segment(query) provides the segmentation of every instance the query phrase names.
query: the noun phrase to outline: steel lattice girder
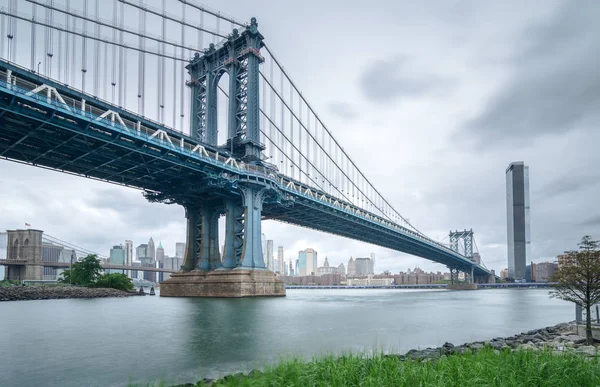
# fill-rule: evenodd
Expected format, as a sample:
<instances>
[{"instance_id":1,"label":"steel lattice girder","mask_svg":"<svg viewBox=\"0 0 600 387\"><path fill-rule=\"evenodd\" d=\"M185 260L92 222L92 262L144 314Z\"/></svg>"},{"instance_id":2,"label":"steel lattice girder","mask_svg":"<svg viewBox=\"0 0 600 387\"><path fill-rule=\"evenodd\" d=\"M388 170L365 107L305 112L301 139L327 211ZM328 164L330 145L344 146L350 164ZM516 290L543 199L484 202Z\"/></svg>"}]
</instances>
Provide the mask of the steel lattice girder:
<instances>
[{"instance_id":1,"label":"steel lattice girder","mask_svg":"<svg viewBox=\"0 0 600 387\"><path fill-rule=\"evenodd\" d=\"M68 172L154 191L161 192L190 180L201 182L206 177L218 175L219 170L213 165L179 152L175 149L138 138L135 134L88 119L83 116L74 115L69 122L52 111L56 106L14 95L4 89L0 89L0 110L6 113L0 115L0 152L6 152L5 157L31 163L34 159L38 165L53 168L63 167ZM266 219L277 219L281 221L371 243L423 257L446 265L463 269L475 267L475 274L490 274L487 270L421 239L391 228L372 220L368 220L312 198L308 198L300 192L281 186L281 191L295 199L295 205L291 207L270 204L265 206L264 215ZM19 101L38 103L39 109L25 108ZM244 178L260 183L263 178L249 174ZM215 195L228 194L221 187L214 187Z\"/></svg>"}]
</instances>

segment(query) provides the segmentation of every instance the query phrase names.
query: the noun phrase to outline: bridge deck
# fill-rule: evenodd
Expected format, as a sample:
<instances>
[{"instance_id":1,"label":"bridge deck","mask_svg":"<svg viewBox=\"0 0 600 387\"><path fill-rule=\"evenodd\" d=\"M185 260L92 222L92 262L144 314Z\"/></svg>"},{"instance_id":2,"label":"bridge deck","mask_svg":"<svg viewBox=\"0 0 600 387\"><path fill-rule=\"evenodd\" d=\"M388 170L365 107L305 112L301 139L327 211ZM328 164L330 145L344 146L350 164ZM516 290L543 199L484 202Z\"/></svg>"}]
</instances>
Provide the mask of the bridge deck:
<instances>
[{"instance_id":1,"label":"bridge deck","mask_svg":"<svg viewBox=\"0 0 600 387\"><path fill-rule=\"evenodd\" d=\"M215 195L211 181L217 178L231 182L231 187L226 187L216 195L240 195L233 188L237 181L269 181L278 185L280 190L294 199L294 205L290 207L266 203L263 209L264 219L273 219L362 241L418 256L466 271L473 267L475 275L489 275L490 271L440 244L424 236L316 188L292 179L269 168L252 166L224 157L220 151L196 142L187 136L145 119L125 110L8 63L0 60L0 157L11 160L155 192L176 191L192 192L196 195ZM37 94L31 92L41 83L55 88L56 92ZM105 114L107 110L117 113L122 121L111 119ZM8 69L16 77L12 83L5 81ZM81 99L86 99L85 111L81 110ZM55 96L60 93L62 102Z\"/></svg>"}]
</instances>

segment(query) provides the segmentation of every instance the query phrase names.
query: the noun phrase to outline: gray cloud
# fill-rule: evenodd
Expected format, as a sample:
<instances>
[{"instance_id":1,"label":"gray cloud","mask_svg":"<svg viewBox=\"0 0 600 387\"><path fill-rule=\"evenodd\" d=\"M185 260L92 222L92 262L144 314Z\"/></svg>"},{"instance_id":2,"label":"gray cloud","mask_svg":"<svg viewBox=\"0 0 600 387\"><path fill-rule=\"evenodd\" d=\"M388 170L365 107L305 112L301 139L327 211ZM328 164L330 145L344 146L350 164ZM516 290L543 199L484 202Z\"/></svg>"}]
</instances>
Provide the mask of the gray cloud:
<instances>
[{"instance_id":1,"label":"gray cloud","mask_svg":"<svg viewBox=\"0 0 600 387\"><path fill-rule=\"evenodd\" d=\"M583 226L593 226L600 227L600 215L597 215L587 219L580 224ZM600 235L595 235L597 236L592 236L596 239L600 239Z\"/></svg>"},{"instance_id":2,"label":"gray cloud","mask_svg":"<svg viewBox=\"0 0 600 387\"><path fill-rule=\"evenodd\" d=\"M372 62L362 73L359 79L359 86L362 93L365 97L376 102L390 102L396 98L407 97L419 97L438 91L446 89L450 83L448 80L436 75L424 73L420 71L413 71L407 58L400 56Z\"/></svg>"},{"instance_id":3,"label":"gray cloud","mask_svg":"<svg viewBox=\"0 0 600 387\"><path fill-rule=\"evenodd\" d=\"M329 104L328 108L330 112L336 116L341 118L345 120L350 120L356 118L358 115L357 107L353 104L342 102L334 102Z\"/></svg>"},{"instance_id":4,"label":"gray cloud","mask_svg":"<svg viewBox=\"0 0 600 387\"><path fill-rule=\"evenodd\" d=\"M526 28L520 39L524 43L517 51L512 64L514 71L512 78L483 109L481 113L466 123L464 129L470 134L474 135L479 145L496 147L510 143L514 146L527 144L537 137L550 134L560 134L584 127L595 127L600 121L600 55L600 25L597 21L597 17L600 13L600 2L588 1L566 2L556 10L552 18L537 25Z\"/></svg>"},{"instance_id":5,"label":"gray cloud","mask_svg":"<svg viewBox=\"0 0 600 387\"><path fill-rule=\"evenodd\" d=\"M584 175L571 173L569 174L563 175L555 179L541 188L539 193L545 200L557 196L585 190L591 187L598 185L600 182L597 175Z\"/></svg>"}]
</instances>

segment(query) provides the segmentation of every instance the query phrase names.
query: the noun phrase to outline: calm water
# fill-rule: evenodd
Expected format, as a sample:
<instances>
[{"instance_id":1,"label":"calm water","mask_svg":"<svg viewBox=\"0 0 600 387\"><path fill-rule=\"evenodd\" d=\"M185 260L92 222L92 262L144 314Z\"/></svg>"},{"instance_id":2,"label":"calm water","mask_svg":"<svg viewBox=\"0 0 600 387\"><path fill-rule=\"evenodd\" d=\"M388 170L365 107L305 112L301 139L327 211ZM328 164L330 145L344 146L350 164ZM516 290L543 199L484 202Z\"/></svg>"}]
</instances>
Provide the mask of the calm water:
<instances>
[{"instance_id":1,"label":"calm water","mask_svg":"<svg viewBox=\"0 0 600 387\"><path fill-rule=\"evenodd\" d=\"M411 348L439 346L447 340L456 344L509 335L574 319L574 307L562 301L548 298L548 290L483 290L467 292L453 292L441 290L289 290L287 298L267 299L186 299L151 297L113 299L24 301L0 303L0 386L115 386L164 380L171 383L191 382L200 378L247 370L289 355L311 356L316 354L379 350L404 352Z\"/></svg>"}]
</instances>

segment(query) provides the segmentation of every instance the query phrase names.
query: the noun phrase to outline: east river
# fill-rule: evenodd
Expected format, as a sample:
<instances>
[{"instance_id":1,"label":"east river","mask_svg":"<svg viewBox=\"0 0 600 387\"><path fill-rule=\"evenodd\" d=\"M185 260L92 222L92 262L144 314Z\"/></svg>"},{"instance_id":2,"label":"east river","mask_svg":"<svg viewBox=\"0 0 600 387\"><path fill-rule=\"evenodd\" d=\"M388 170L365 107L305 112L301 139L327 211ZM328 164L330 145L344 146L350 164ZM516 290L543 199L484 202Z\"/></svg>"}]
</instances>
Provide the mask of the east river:
<instances>
[{"instance_id":1,"label":"east river","mask_svg":"<svg viewBox=\"0 0 600 387\"><path fill-rule=\"evenodd\" d=\"M503 289L468 291L422 290L288 290L287 297L272 299L197 299L146 297L0 302L0 386L119 386L164 382L168 385L251 370L285 357L372 351L405 352L410 349L440 346L447 341L457 344L513 334L574 319L574 305L548 297L548 289Z\"/></svg>"}]
</instances>

